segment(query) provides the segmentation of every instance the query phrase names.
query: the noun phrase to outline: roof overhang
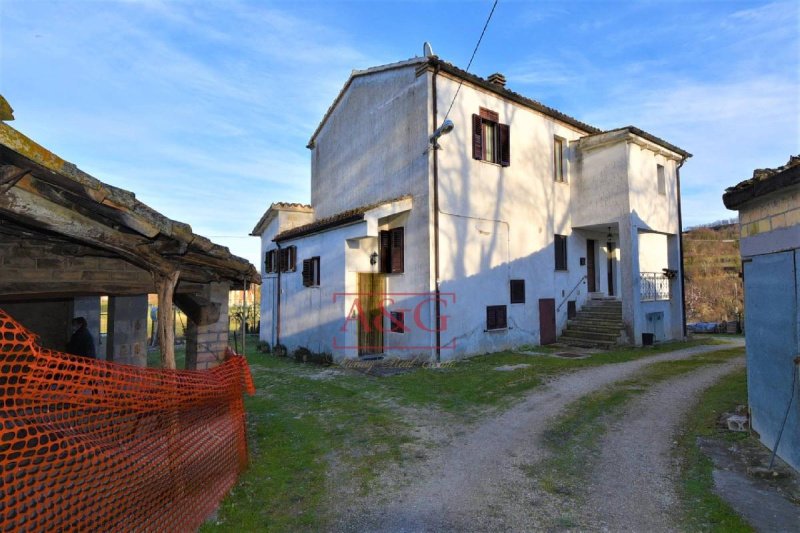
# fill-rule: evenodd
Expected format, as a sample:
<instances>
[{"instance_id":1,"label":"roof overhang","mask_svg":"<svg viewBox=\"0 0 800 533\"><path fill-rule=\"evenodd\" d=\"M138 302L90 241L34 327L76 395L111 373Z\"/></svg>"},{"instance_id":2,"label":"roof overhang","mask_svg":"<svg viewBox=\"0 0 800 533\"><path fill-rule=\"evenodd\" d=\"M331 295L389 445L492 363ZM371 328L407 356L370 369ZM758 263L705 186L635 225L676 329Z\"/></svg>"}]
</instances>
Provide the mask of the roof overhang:
<instances>
[{"instance_id":1,"label":"roof overhang","mask_svg":"<svg viewBox=\"0 0 800 533\"><path fill-rule=\"evenodd\" d=\"M754 179L746 180L733 187L727 189L723 196L723 203L728 209L735 210L739 209L749 202L760 197L794 186L800 185L800 160L798 163L788 167L783 170L761 179Z\"/></svg>"},{"instance_id":2,"label":"roof overhang","mask_svg":"<svg viewBox=\"0 0 800 533\"><path fill-rule=\"evenodd\" d=\"M680 161L690 158L692 154L647 132L633 126L616 129L585 136L578 140L580 149L584 151L591 151L622 142L637 145L669 159Z\"/></svg>"},{"instance_id":3,"label":"roof overhang","mask_svg":"<svg viewBox=\"0 0 800 533\"><path fill-rule=\"evenodd\" d=\"M358 223L366 222L364 233L364 237L373 236L378 237L378 228L386 218L400 214L411 210L413 205L413 198L409 196L404 196L399 198L378 202L342 212L308 224L290 229L280 233L272 240L279 243L307 236Z\"/></svg>"},{"instance_id":4,"label":"roof overhang","mask_svg":"<svg viewBox=\"0 0 800 533\"><path fill-rule=\"evenodd\" d=\"M208 239L194 233L189 225L168 218L136 199L133 193L104 183L82 171L75 165L64 160L6 124L0 122L0 220L6 232L33 235L53 243L78 244L95 251L100 256L120 258L152 273L163 274L179 270L183 281L195 283L228 280L236 286L243 282L260 283L260 277L252 264L242 258L232 255L227 248L213 243Z\"/></svg>"}]
</instances>

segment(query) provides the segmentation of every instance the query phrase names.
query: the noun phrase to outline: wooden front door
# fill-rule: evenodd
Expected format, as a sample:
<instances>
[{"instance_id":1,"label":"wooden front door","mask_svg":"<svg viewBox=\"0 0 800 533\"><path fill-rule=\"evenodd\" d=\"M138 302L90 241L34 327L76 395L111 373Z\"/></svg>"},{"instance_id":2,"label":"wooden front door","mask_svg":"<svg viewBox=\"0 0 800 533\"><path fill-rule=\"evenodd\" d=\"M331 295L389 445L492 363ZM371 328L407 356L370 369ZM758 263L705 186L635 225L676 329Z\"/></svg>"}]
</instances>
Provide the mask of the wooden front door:
<instances>
[{"instance_id":1,"label":"wooden front door","mask_svg":"<svg viewBox=\"0 0 800 533\"><path fill-rule=\"evenodd\" d=\"M596 292L596 282L595 259L595 241L591 239L587 239L586 244L586 255L587 275L588 293Z\"/></svg>"},{"instance_id":2,"label":"wooden front door","mask_svg":"<svg viewBox=\"0 0 800 533\"><path fill-rule=\"evenodd\" d=\"M539 299L539 306L540 332L540 344L542 345L551 344L556 342L556 328L555 305L555 299L550 298L548 299Z\"/></svg>"},{"instance_id":3,"label":"wooden front door","mask_svg":"<svg viewBox=\"0 0 800 533\"><path fill-rule=\"evenodd\" d=\"M361 310L365 316L358 318L358 352L360 356L380 354L384 352L383 328L384 324L381 314L381 304L385 297L385 275L377 273L358 273L358 290Z\"/></svg>"}]
</instances>

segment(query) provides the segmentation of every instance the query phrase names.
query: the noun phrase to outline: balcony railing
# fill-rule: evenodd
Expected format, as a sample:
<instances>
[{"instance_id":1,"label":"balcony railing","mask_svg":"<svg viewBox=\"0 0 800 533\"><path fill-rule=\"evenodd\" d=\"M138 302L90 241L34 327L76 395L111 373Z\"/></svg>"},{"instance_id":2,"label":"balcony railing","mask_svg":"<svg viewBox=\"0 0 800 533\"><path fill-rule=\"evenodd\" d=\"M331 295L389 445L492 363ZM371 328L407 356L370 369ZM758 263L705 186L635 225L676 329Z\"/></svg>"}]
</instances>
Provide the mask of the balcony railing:
<instances>
[{"instance_id":1,"label":"balcony railing","mask_svg":"<svg viewBox=\"0 0 800 533\"><path fill-rule=\"evenodd\" d=\"M670 300L670 279L662 272L640 272L640 288L642 301L649 301Z\"/></svg>"}]
</instances>

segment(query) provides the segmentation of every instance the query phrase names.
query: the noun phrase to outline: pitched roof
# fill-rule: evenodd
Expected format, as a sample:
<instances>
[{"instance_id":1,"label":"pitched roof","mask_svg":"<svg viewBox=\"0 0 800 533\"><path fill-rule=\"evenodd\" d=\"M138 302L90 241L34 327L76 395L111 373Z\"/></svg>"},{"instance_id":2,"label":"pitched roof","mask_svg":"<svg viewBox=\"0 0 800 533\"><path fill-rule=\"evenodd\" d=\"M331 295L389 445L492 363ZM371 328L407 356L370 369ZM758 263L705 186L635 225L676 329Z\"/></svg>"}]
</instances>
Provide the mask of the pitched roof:
<instances>
[{"instance_id":1,"label":"pitched roof","mask_svg":"<svg viewBox=\"0 0 800 533\"><path fill-rule=\"evenodd\" d=\"M291 211L313 212L312 206L308 204L281 202L273 202L265 212L254 227L250 234L252 236L260 236L268 224L279 210Z\"/></svg>"},{"instance_id":2,"label":"pitched roof","mask_svg":"<svg viewBox=\"0 0 800 533\"><path fill-rule=\"evenodd\" d=\"M382 205L410 198L410 195L405 195L397 198L388 199L340 212L331 216L320 219L308 224L289 229L280 233L274 237L273 241L278 242L328 230L364 220L365 213Z\"/></svg>"},{"instance_id":3,"label":"pitched roof","mask_svg":"<svg viewBox=\"0 0 800 533\"><path fill-rule=\"evenodd\" d=\"M596 136L610 134L627 132L638 136L680 155L685 158L692 157L692 154L658 137L636 127L631 125L606 131L599 131L587 136L583 137L587 139Z\"/></svg>"},{"instance_id":4,"label":"pitched roof","mask_svg":"<svg viewBox=\"0 0 800 533\"><path fill-rule=\"evenodd\" d=\"M733 210L737 209L750 200L790 186L800 184L800 155L790 156L789 160L785 165L772 169L754 169L752 178L743 181L732 187L727 188L723 196L723 201L726 207Z\"/></svg>"},{"instance_id":5,"label":"pitched roof","mask_svg":"<svg viewBox=\"0 0 800 533\"><path fill-rule=\"evenodd\" d=\"M472 74L434 56L420 57L361 70L353 70L350 76L325 114L310 139L307 147L312 148L317 136L352 83L355 78L371 75L380 72L417 65L418 70L428 68L444 72L489 91L514 102L544 114L587 133L599 133L601 130L543 104L476 75Z\"/></svg>"}]
</instances>

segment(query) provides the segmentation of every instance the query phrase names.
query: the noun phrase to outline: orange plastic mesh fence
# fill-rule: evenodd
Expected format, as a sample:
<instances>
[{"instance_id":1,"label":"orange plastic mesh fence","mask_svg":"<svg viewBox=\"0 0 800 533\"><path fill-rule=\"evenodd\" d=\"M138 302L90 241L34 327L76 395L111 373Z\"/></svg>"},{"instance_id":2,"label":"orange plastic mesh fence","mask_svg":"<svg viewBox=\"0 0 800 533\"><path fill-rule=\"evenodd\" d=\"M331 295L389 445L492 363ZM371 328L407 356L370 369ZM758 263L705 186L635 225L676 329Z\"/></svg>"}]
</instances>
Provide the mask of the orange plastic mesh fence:
<instances>
[{"instance_id":1,"label":"orange plastic mesh fence","mask_svg":"<svg viewBox=\"0 0 800 533\"><path fill-rule=\"evenodd\" d=\"M0 530L9 531L191 531L199 527L231 487L247 462L243 392L255 392L246 359L235 355L216 368L205 371L182 371L141 368L72 356L39 347L36 337L0 309L0 387L2 431L0 435Z\"/></svg>"}]
</instances>

